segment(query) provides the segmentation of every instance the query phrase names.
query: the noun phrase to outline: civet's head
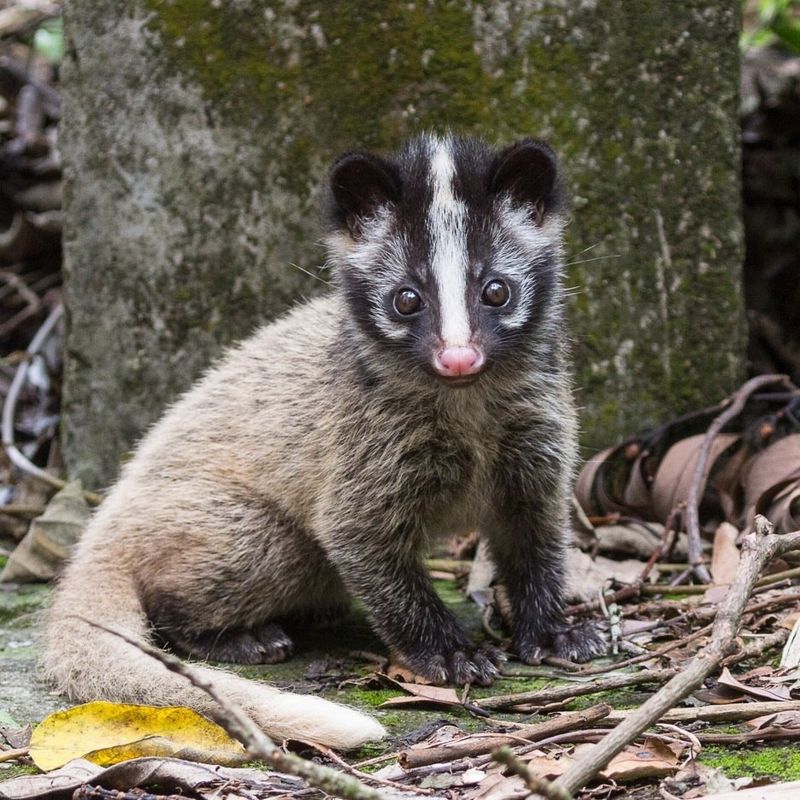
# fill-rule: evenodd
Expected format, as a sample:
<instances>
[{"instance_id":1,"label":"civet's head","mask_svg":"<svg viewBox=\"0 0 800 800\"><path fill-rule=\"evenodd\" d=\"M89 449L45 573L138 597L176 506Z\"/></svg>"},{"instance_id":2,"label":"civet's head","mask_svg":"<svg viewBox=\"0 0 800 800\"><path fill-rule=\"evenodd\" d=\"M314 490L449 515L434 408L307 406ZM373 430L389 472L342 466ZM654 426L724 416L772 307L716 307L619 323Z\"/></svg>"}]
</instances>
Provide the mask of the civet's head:
<instances>
[{"instance_id":1,"label":"civet's head","mask_svg":"<svg viewBox=\"0 0 800 800\"><path fill-rule=\"evenodd\" d=\"M327 239L339 283L360 328L379 345L400 352L434 376L453 386L471 384L493 363L520 353L518 345L532 339L547 325L559 291L560 219L557 160L551 148L542 141L526 140L497 151L476 140L428 135L411 140L401 152L390 159L363 152L344 153L333 165L330 173L332 230Z\"/></svg>"}]
</instances>

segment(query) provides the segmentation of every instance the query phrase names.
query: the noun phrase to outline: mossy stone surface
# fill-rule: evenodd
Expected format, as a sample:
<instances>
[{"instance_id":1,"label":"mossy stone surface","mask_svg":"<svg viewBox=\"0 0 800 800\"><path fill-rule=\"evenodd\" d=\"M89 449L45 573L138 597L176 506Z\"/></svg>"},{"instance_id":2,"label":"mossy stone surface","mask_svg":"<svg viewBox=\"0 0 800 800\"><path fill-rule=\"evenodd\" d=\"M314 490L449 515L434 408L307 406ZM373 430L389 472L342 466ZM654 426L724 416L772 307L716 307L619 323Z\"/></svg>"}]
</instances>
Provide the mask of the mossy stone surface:
<instances>
[{"instance_id":1,"label":"mossy stone surface","mask_svg":"<svg viewBox=\"0 0 800 800\"><path fill-rule=\"evenodd\" d=\"M449 128L503 143L528 134L549 139L563 156L573 210L568 245L579 402L584 410L584 440L589 449L724 395L740 380L743 368L737 117L739 3L641 0L498 0L318 3L307 0L133 0L111 3L75 0L67 6L63 150L66 167L66 294L69 322L63 434L69 471L93 488L110 482L135 439L224 347L322 285L291 265L314 271L323 260L316 209L328 162L349 147L392 148L417 130Z\"/></svg>"}]
</instances>

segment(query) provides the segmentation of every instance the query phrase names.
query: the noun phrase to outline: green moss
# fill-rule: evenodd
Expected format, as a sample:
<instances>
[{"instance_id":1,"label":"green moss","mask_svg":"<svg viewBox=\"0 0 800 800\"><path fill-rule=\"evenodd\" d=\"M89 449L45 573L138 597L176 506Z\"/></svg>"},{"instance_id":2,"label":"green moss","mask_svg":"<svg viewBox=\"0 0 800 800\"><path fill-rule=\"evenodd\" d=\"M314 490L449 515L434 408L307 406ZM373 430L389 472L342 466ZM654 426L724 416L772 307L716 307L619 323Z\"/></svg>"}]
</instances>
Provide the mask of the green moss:
<instances>
[{"instance_id":1,"label":"green moss","mask_svg":"<svg viewBox=\"0 0 800 800\"><path fill-rule=\"evenodd\" d=\"M0 591L0 622L7 622L28 614L36 612L43 608L51 594L51 586L44 584L28 584L20 586L12 591Z\"/></svg>"},{"instance_id":2,"label":"green moss","mask_svg":"<svg viewBox=\"0 0 800 800\"><path fill-rule=\"evenodd\" d=\"M254 24L252 10L205 0L147 0L146 6L155 12L149 27L158 33L177 69L192 76L214 108L227 119L251 125L272 127L290 105L300 118L313 116L315 125L302 125L301 130L322 132L325 150L353 146L392 147L413 128L441 125L443 120L457 121L458 128L475 130L488 128L492 81L488 79L472 46L472 14L461 2L386 5L374 3L344 4L318 4L308 0L295 3L290 11L277 2L261 4L267 24ZM293 181L322 142L303 134L301 143L292 145L296 161L287 157L287 181ZM284 24L269 24L276 19Z\"/></svg>"},{"instance_id":3,"label":"green moss","mask_svg":"<svg viewBox=\"0 0 800 800\"><path fill-rule=\"evenodd\" d=\"M800 749L794 746L777 747L773 746L751 747L740 749L726 746L713 745L704 747L700 755L700 760L708 765L721 769L728 778L751 777L768 777L781 781L793 781L800 780Z\"/></svg>"},{"instance_id":4,"label":"green moss","mask_svg":"<svg viewBox=\"0 0 800 800\"><path fill-rule=\"evenodd\" d=\"M477 699L500 694L514 694L542 689L555 685L552 679L544 678L518 679L503 679L501 676L492 687L485 688L479 687L472 688L470 693L471 697Z\"/></svg>"},{"instance_id":5,"label":"green moss","mask_svg":"<svg viewBox=\"0 0 800 800\"><path fill-rule=\"evenodd\" d=\"M350 753L350 760L354 762L374 758L390 751L390 746L385 740L381 742L373 742L363 745L358 749ZM373 771L381 768L384 764L379 764L365 768L365 771Z\"/></svg>"},{"instance_id":6,"label":"green moss","mask_svg":"<svg viewBox=\"0 0 800 800\"><path fill-rule=\"evenodd\" d=\"M352 688L347 691L348 700L364 707L370 707L374 708L394 697L398 697L398 691L391 689L366 689Z\"/></svg>"},{"instance_id":7,"label":"green moss","mask_svg":"<svg viewBox=\"0 0 800 800\"><path fill-rule=\"evenodd\" d=\"M21 776L39 774L40 770L33 765L15 764L3 764L0 768L0 782Z\"/></svg>"}]
</instances>

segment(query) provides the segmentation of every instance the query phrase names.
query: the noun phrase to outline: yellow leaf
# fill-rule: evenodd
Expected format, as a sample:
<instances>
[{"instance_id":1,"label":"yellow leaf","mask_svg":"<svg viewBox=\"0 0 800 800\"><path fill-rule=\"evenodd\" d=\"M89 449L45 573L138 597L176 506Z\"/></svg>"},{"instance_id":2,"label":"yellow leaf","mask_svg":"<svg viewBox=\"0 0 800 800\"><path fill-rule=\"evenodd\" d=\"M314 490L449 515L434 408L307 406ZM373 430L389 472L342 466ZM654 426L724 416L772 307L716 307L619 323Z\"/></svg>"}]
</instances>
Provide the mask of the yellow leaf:
<instances>
[{"instance_id":1,"label":"yellow leaf","mask_svg":"<svg viewBox=\"0 0 800 800\"><path fill-rule=\"evenodd\" d=\"M74 758L82 757L102 767L143 756L168 756L227 765L240 764L246 760L244 747L232 738L218 725L190 709L179 707L156 707L118 704L102 701L95 701L49 715L33 732L30 745L30 755L39 770L48 771L62 766Z\"/></svg>"}]
</instances>

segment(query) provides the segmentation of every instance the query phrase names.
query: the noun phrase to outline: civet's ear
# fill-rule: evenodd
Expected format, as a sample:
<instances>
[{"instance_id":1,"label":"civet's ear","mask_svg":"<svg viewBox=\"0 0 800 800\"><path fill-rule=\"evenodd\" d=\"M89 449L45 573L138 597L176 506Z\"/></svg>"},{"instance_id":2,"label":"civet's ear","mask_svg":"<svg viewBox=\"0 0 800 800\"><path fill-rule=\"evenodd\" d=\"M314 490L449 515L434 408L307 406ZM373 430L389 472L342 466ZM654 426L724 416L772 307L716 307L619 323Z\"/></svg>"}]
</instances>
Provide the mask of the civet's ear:
<instances>
[{"instance_id":1,"label":"civet's ear","mask_svg":"<svg viewBox=\"0 0 800 800\"><path fill-rule=\"evenodd\" d=\"M548 144L540 140L526 139L499 152L490 170L489 177L489 192L495 194L509 194L513 203L530 205L533 210L535 223L540 225L546 214L560 206L559 176L557 158L554 152Z\"/></svg>"},{"instance_id":2,"label":"civet's ear","mask_svg":"<svg viewBox=\"0 0 800 800\"><path fill-rule=\"evenodd\" d=\"M392 163L372 154L357 152L341 155L331 167L329 180L333 199L333 215L335 224L339 227L346 227L354 239L359 238L365 220L375 215L380 208L400 200L400 177L397 169Z\"/></svg>"}]
</instances>

